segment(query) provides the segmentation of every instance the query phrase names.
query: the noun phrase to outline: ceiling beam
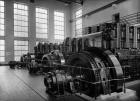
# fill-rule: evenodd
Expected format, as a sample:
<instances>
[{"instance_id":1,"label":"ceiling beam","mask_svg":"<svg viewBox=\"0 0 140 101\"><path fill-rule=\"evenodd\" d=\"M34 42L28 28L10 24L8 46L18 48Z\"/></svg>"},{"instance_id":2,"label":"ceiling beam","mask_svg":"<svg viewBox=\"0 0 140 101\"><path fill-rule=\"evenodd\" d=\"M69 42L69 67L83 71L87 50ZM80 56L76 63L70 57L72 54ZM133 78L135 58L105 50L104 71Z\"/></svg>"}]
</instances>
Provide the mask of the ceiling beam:
<instances>
[{"instance_id":1,"label":"ceiling beam","mask_svg":"<svg viewBox=\"0 0 140 101\"><path fill-rule=\"evenodd\" d=\"M83 0L78 1L76 0L55 0L58 1L70 4L73 3L75 3L83 5Z\"/></svg>"},{"instance_id":2,"label":"ceiling beam","mask_svg":"<svg viewBox=\"0 0 140 101\"><path fill-rule=\"evenodd\" d=\"M103 10L108 8L112 6L113 4L117 4L121 3L125 1L128 1L126 0L117 0L115 1L110 3L106 5L96 9L90 12L83 15L82 16L82 17L89 16Z\"/></svg>"},{"instance_id":3,"label":"ceiling beam","mask_svg":"<svg viewBox=\"0 0 140 101\"><path fill-rule=\"evenodd\" d=\"M89 16L92 15L103 10L106 9L112 6L113 4L118 4L128 0L116 0L116 1L112 2L104 6L101 7L94 10L83 15L80 17L79 18L83 18L87 16ZM74 21L74 19L70 20L70 22L73 22ZM78 18L77 19L78 19Z\"/></svg>"}]
</instances>

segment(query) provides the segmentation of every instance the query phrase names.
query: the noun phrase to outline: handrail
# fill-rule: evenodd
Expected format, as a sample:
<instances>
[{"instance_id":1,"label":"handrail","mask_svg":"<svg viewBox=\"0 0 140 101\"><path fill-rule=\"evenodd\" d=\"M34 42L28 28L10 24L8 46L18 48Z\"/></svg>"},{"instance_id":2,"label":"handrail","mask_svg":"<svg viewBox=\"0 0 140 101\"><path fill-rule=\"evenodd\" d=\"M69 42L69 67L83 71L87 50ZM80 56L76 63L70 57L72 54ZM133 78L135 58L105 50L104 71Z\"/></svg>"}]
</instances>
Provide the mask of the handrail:
<instances>
[{"instance_id":1,"label":"handrail","mask_svg":"<svg viewBox=\"0 0 140 101\"><path fill-rule=\"evenodd\" d=\"M138 12L136 13L131 14L121 17L120 18L120 23L122 23L126 24L131 25L135 24L140 23L140 12ZM101 24L106 23L112 22L112 20L108 20L110 21L107 21L97 24L91 26L96 26ZM84 29L84 28L83 27L83 29Z\"/></svg>"},{"instance_id":2,"label":"handrail","mask_svg":"<svg viewBox=\"0 0 140 101\"><path fill-rule=\"evenodd\" d=\"M130 26L134 26L132 25L139 24L140 22L140 12L135 13L131 14L121 17L120 18L120 23L129 25ZM107 21L100 23L90 26L89 27L99 26L100 25L106 23L111 23L114 21L110 20L108 21ZM85 30L85 26L84 28L81 29L84 30ZM83 31L82 30L82 32L83 32Z\"/></svg>"}]
</instances>

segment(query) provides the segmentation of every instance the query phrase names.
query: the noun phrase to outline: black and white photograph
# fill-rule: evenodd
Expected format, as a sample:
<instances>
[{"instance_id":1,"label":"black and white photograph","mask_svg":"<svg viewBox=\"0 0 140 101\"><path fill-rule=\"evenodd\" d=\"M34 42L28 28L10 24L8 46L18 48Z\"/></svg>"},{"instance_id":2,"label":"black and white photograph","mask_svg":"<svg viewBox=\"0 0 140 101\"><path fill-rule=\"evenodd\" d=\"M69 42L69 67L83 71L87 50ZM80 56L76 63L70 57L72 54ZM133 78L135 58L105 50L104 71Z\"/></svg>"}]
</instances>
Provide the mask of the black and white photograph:
<instances>
[{"instance_id":1,"label":"black and white photograph","mask_svg":"<svg viewBox=\"0 0 140 101\"><path fill-rule=\"evenodd\" d=\"M140 0L0 0L0 101L140 101Z\"/></svg>"}]
</instances>

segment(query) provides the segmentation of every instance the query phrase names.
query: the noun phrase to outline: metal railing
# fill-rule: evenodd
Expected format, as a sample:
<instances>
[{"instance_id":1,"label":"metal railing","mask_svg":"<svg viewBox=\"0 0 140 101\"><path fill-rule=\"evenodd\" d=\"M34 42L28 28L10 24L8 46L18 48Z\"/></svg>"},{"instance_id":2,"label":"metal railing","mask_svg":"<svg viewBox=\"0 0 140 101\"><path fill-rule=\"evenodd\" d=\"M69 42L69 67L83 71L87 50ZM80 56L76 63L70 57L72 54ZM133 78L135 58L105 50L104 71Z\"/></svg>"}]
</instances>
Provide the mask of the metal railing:
<instances>
[{"instance_id":1,"label":"metal railing","mask_svg":"<svg viewBox=\"0 0 140 101\"><path fill-rule=\"evenodd\" d=\"M123 23L130 25L132 25L140 23L140 12L136 12L138 13L129 14L131 15L124 16L120 18L120 22Z\"/></svg>"}]
</instances>

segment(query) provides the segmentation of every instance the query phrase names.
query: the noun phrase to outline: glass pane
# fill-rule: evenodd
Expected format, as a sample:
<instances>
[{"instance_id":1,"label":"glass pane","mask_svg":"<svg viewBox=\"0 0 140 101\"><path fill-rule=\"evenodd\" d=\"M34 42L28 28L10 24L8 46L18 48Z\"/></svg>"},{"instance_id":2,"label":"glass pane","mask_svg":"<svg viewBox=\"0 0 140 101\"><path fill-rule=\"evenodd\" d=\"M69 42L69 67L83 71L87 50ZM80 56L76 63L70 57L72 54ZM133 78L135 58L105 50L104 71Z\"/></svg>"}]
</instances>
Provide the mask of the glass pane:
<instances>
[{"instance_id":1,"label":"glass pane","mask_svg":"<svg viewBox=\"0 0 140 101\"><path fill-rule=\"evenodd\" d=\"M64 22L56 21L55 20L55 25L59 25L64 26Z\"/></svg>"},{"instance_id":2,"label":"glass pane","mask_svg":"<svg viewBox=\"0 0 140 101\"><path fill-rule=\"evenodd\" d=\"M36 22L41 23L46 23L46 25L48 21L46 20L48 19L44 19L40 18L42 19L38 18L37 17Z\"/></svg>"},{"instance_id":3,"label":"glass pane","mask_svg":"<svg viewBox=\"0 0 140 101\"><path fill-rule=\"evenodd\" d=\"M4 40L0 40L0 45L5 45L5 44Z\"/></svg>"},{"instance_id":4,"label":"glass pane","mask_svg":"<svg viewBox=\"0 0 140 101\"><path fill-rule=\"evenodd\" d=\"M64 27L62 26L55 26L56 31L57 30L61 30L64 31Z\"/></svg>"},{"instance_id":5,"label":"glass pane","mask_svg":"<svg viewBox=\"0 0 140 101\"><path fill-rule=\"evenodd\" d=\"M59 35L55 35L55 39L59 39L63 40L64 38L64 36Z\"/></svg>"},{"instance_id":6,"label":"glass pane","mask_svg":"<svg viewBox=\"0 0 140 101\"><path fill-rule=\"evenodd\" d=\"M27 12L28 9L26 5L17 3L14 3L14 36L19 37L28 37L28 10Z\"/></svg>"},{"instance_id":7,"label":"glass pane","mask_svg":"<svg viewBox=\"0 0 140 101\"><path fill-rule=\"evenodd\" d=\"M0 18L4 18L4 13L0 13Z\"/></svg>"},{"instance_id":8,"label":"glass pane","mask_svg":"<svg viewBox=\"0 0 140 101\"><path fill-rule=\"evenodd\" d=\"M47 34L43 34L43 37L46 38L48 37Z\"/></svg>"},{"instance_id":9,"label":"glass pane","mask_svg":"<svg viewBox=\"0 0 140 101\"><path fill-rule=\"evenodd\" d=\"M4 51L0 51L0 57L3 56L4 57L5 56L5 52Z\"/></svg>"},{"instance_id":10,"label":"glass pane","mask_svg":"<svg viewBox=\"0 0 140 101\"><path fill-rule=\"evenodd\" d=\"M55 39L58 39L63 40L64 38L64 13L62 12L54 12L54 16L55 14L54 18L55 22L54 23L55 27L54 25L55 32L54 30L55 34Z\"/></svg>"},{"instance_id":11,"label":"glass pane","mask_svg":"<svg viewBox=\"0 0 140 101\"><path fill-rule=\"evenodd\" d=\"M76 35L82 35L82 29L80 29L76 31Z\"/></svg>"},{"instance_id":12,"label":"glass pane","mask_svg":"<svg viewBox=\"0 0 140 101\"><path fill-rule=\"evenodd\" d=\"M55 16L59 16L64 17L64 13L62 12L56 12L55 10L54 14Z\"/></svg>"},{"instance_id":13,"label":"glass pane","mask_svg":"<svg viewBox=\"0 0 140 101\"><path fill-rule=\"evenodd\" d=\"M76 14L76 18L79 18L75 20L77 21L75 21L76 26L75 27L76 31L76 35L77 37L82 36L82 19L77 17L81 17L82 15L82 9L81 9L77 11Z\"/></svg>"},{"instance_id":14,"label":"glass pane","mask_svg":"<svg viewBox=\"0 0 140 101\"><path fill-rule=\"evenodd\" d=\"M47 24L36 23L36 27L38 28L42 28L47 29Z\"/></svg>"},{"instance_id":15,"label":"glass pane","mask_svg":"<svg viewBox=\"0 0 140 101\"><path fill-rule=\"evenodd\" d=\"M15 51L15 55L18 56L16 55L21 55L21 51Z\"/></svg>"},{"instance_id":16,"label":"glass pane","mask_svg":"<svg viewBox=\"0 0 140 101\"><path fill-rule=\"evenodd\" d=\"M5 47L4 46L0 46L0 50L5 50Z\"/></svg>"},{"instance_id":17,"label":"glass pane","mask_svg":"<svg viewBox=\"0 0 140 101\"><path fill-rule=\"evenodd\" d=\"M1 24L0 27L1 30L4 30L4 25Z\"/></svg>"},{"instance_id":18,"label":"glass pane","mask_svg":"<svg viewBox=\"0 0 140 101\"><path fill-rule=\"evenodd\" d=\"M81 9L77 11L76 14L76 18L80 17L81 15L82 17L82 9Z\"/></svg>"},{"instance_id":19,"label":"glass pane","mask_svg":"<svg viewBox=\"0 0 140 101\"><path fill-rule=\"evenodd\" d=\"M4 12L4 7L0 7L0 12Z\"/></svg>"},{"instance_id":20,"label":"glass pane","mask_svg":"<svg viewBox=\"0 0 140 101\"><path fill-rule=\"evenodd\" d=\"M77 31L78 29L82 29L82 25L80 24L81 25L77 25L76 27Z\"/></svg>"},{"instance_id":21,"label":"glass pane","mask_svg":"<svg viewBox=\"0 0 140 101\"><path fill-rule=\"evenodd\" d=\"M0 57L0 62L5 62L5 57Z\"/></svg>"},{"instance_id":22,"label":"glass pane","mask_svg":"<svg viewBox=\"0 0 140 101\"><path fill-rule=\"evenodd\" d=\"M20 61L20 56L16 56L15 59L15 61Z\"/></svg>"},{"instance_id":23,"label":"glass pane","mask_svg":"<svg viewBox=\"0 0 140 101\"><path fill-rule=\"evenodd\" d=\"M5 56L4 58L5 54L5 41L4 40L0 40L0 62L4 62L5 60Z\"/></svg>"},{"instance_id":24,"label":"glass pane","mask_svg":"<svg viewBox=\"0 0 140 101\"><path fill-rule=\"evenodd\" d=\"M0 1L0 6L4 6L4 1Z\"/></svg>"},{"instance_id":25,"label":"glass pane","mask_svg":"<svg viewBox=\"0 0 140 101\"><path fill-rule=\"evenodd\" d=\"M14 4L14 8L17 8L17 4Z\"/></svg>"},{"instance_id":26,"label":"glass pane","mask_svg":"<svg viewBox=\"0 0 140 101\"><path fill-rule=\"evenodd\" d=\"M47 18L47 14L42 14L42 18L45 18L43 19Z\"/></svg>"},{"instance_id":27,"label":"glass pane","mask_svg":"<svg viewBox=\"0 0 140 101\"><path fill-rule=\"evenodd\" d=\"M4 36L4 31L2 30L0 30L0 36Z\"/></svg>"},{"instance_id":28,"label":"glass pane","mask_svg":"<svg viewBox=\"0 0 140 101\"><path fill-rule=\"evenodd\" d=\"M62 35L64 36L64 31L56 30L55 29L55 34Z\"/></svg>"},{"instance_id":29,"label":"glass pane","mask_svg":"<svg viewBox=\"0 0 140 101\"><path fill-rule=\"evenodd\" d=\"M76 19L76 26L78 24L82 24L82 19L78 19L77 21Z\"/></svg>"},{"instance_id":30,"label":"glass pane","mask_svg":"<svg viewBox=\"0 0 140 101\"><path fill-rule=\"evenodd\" d=\"M0 19L0 24L4 24L4 19Z\"/></svg>"},{"instance_id":31,"label":"glass pane","mask_svg":"<svg viewBox=\"0 0 140 101\"><path fill-rule=\"evenodd\" d=\"M48 27L47 23L48 25L48 20L47 9L41 8L36 8L36 37L39 38L47 38L47 32L48 34L47 25Z\"/></svg>"},{"instance_id":32,"label":"glass pane","mask_svg":"<svg viewBox=\"0 0 140 101\"><path fill-rule=\"evenodd\" d=\"M58 21L62 21L63 23L64 19L65 18L61 17L55 16L54 19Z\"/></svg>"},{"instance_id":33,"label":"glass pane","mask_svg":"<svg viewBox=\"0 0 140 101\"><path fill-rule=\"evenodd\" d=\"M17 56L18 57L22 55L23 55L23 54L28 52L28 41L23 41L15 40L14 43L15 56L15 60Z\"/></svg>"},{"instance_id":34,"label":"glass pane","mask_svg":"<svg viewBox=\"0 0 140 101\"><path fill-rule=\"evenodd\" d=\"M29 9L28 8L27 5L24 5L24 9L25 11Z\"/></svg>"}]
</instances>

